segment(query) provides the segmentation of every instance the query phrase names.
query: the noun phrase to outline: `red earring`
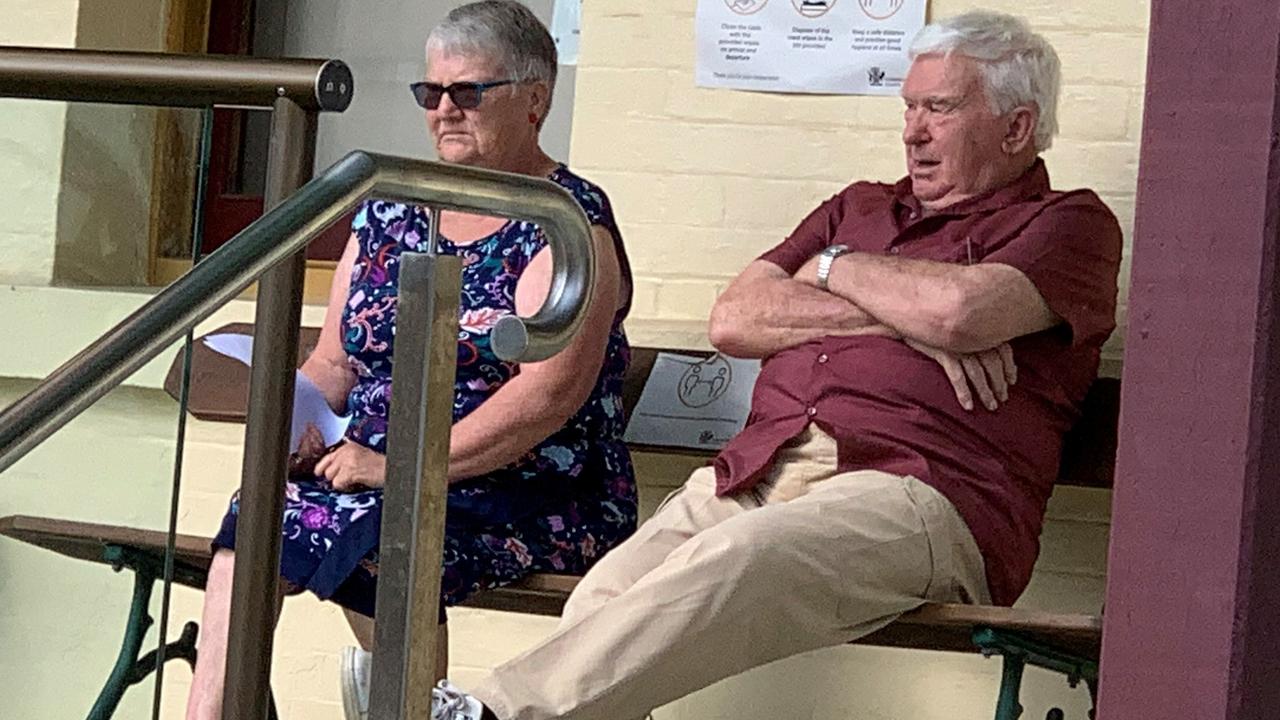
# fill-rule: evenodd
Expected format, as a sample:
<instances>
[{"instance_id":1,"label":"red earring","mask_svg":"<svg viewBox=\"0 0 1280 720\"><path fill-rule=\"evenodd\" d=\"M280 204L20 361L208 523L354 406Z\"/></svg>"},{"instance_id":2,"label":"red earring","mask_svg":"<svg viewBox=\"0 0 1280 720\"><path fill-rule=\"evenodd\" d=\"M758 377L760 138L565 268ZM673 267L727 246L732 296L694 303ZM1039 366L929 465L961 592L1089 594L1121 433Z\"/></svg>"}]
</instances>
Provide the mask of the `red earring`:
<instances>
[{"instance_id":1,"label":"red earring","mask_svg":"<svg viewBox=\"0 0 1280 720\"><path fill-rule=\"evenodd\" d=\"M530 124L536 124L538 120L538 115L531 112L528 117Z\"/></svg>"}]
</instances>

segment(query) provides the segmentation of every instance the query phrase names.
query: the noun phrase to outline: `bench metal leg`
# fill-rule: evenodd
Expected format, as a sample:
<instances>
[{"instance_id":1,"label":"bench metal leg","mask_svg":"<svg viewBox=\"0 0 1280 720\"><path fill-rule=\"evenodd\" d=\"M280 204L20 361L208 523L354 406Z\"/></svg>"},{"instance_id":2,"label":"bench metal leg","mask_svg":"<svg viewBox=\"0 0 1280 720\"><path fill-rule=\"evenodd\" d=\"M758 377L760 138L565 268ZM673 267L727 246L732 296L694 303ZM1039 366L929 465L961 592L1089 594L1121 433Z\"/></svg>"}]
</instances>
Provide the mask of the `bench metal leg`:
<instances>
[{"instance_id":1,"label":"bench metal leg","mask_svg":"<svg viewBox=\"0 0 1280 720\"><path fill-rule=\"evenodd\" d=\"M165 663L178 659L185 660L193 672L197 659L196 642L199 626L194 622L187 622L178 640L166 644L164 650ZM136 661L128 677L127 684L132 685L140 683L152 673L157 671L157 658L160 650L152 650Z\"/></svg>"},{"instance_id":2,"label":"bench metal leg","mask_svg":"<svg viewBox=\"0 0 1280 720\"><path fill-rule=\"evenodd\" d=\"M149 614L149 606L154 584L161 576L161 565L155 558L137 553L127 547L107 546L103 556L117 571L127 568L135 573L134 590L123 643L112 672L89 713L86 720L110 720L128 688L142 682L156 671L158 649L139 657L143 642L154 620ZM199 628L196 622L187 622L178 640L166 644L164 648L164 661L183 660L194 670L197 657L196 645ZM268 720L277 720L278 716L273 694L268 697Z\"/></svg>"},{"instance_id":3,"label":"bench metal leg","mask_svg":"<svg viewBox=\"0 0 1280 720\"><path fill-rule=\"evenodd\" d=\"M1018 720L1024 710L1020 703L1020 689L1026 662L1020 657L1015 655L1003 655L1002 677L994 720Z\"/></svg>"},{"instance_id":4,"label":"bench metal leg","mask_svg":"<svg viewBox=\"0 0 1280 720\"><path fill-rule=\"evenodd\" d=\"M89 713L88 720L110 720L129 685L143 640L153 621L148 612L148 608L155 577L147 568L134 567L135 577L133 597L123 643L115 665L104 687Z\"/></svg>"},{"instance_id":5,"label":"bench metal leg","mask_svg":"<svg viewBox=\"0 0 1280 720\"><path fill-rule=\"evenodd\" d=\"M1003 658L1002 679L994 720L1018 720L1023 710L1019 701L1020 688L1025 666L1030 664L1066 675L1070 687L1076 687L1082 680L1086 682L1096 706L1096 684L1098 676L1098 664L1094 661L1044 644L1014 633L986 628L976 628L973 634L973 641L987 657L998 653ZM1050 717L1060 716L1060 711L1051 711Z\"/></svg>"}]
</instances>

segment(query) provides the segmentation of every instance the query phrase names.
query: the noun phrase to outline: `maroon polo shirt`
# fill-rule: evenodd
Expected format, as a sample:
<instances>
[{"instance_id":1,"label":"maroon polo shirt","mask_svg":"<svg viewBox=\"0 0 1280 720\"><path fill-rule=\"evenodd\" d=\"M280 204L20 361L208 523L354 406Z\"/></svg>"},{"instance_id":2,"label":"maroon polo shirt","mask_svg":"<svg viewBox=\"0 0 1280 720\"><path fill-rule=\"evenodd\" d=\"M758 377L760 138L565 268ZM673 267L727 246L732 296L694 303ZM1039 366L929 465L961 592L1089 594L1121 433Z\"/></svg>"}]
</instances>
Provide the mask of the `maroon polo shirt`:
<instances>
[{"instance_id":1,"label":"maroon polo shirt","mask_svg":"<svg viewBox=\"0 0 1280 720\"><path fill-rule=\"evenodd\" d=\"M993 602L1012 605L1028 583L1036 557L1044 512L1058 469L1063 437L1079 416L1084 395L1097 374L1100 348L1113 329L1123 235L1113 214L1092 191L1053 191L1042 160L1009 186L924 218L908 178L895 184L855 183L820 206L784 242L761 257L792 274L823 248L840 242L855 251L954 263L1002 262L1027 275L1063 324L1010 342L1018 369L1017 384L997 411L962 409L940 365L899 341L876 336L827 337L784 350L766 359L756 385L747 427L722 450L715 462L719 495L735 494L753 486L765 476L779 448L813 422L838 441L840 471L872 469L919 478L947 496L967 522L982 552Z\"/></svg>"}]
</instances>

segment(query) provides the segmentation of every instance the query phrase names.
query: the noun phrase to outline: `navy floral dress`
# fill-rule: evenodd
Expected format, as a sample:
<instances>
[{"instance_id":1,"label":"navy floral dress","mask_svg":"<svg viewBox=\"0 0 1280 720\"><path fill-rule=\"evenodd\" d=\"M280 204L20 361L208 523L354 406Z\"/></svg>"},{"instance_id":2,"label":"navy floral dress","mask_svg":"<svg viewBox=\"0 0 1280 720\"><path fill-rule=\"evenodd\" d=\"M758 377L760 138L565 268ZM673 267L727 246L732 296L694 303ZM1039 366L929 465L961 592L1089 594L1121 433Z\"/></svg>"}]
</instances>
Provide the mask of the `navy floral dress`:
<instances>
[{"instance_id":1,"label":"navy floral dress","mask_svg":"<svg viewBox=\"0 0 1280 720\"><path fill-rule=\"evenodd\" d=\"M457 604L478 590L510 583L532 572L582 574L594 561L633 532L636 521L636 492L631 461L623 440L622 380L631 355L621 325L626 308L616 315L599 377L590 398L568 423L513 464L483 476L453 483L449 489L441 606ZM422 207L373 200L362 205L352 226L360 246L343 315L343 346L358 379L347 400L352 419L346 438L382 453L386 448L400 253L423 250L429 239L429 212ZM286 505L283 527L282 575L294 590L306 589L361 613L373 616L383 491L335 492L322 476L286 481ZM464 265L453 421L464 418L520 371L518 365L499 360L490 349L489 334L497 319L515 312L515 284L535 254L547 244L542 231L532 223L511 221L487 238L461 246L442 238L439 253L461 256ZM549 176L575 196L591 223L609 229L614 239L626 287L630 287L629 269L609 203L603 191L561 166ZM233 548L239 498L234 498L213 546Z\"/></svg>"}]
</instances>

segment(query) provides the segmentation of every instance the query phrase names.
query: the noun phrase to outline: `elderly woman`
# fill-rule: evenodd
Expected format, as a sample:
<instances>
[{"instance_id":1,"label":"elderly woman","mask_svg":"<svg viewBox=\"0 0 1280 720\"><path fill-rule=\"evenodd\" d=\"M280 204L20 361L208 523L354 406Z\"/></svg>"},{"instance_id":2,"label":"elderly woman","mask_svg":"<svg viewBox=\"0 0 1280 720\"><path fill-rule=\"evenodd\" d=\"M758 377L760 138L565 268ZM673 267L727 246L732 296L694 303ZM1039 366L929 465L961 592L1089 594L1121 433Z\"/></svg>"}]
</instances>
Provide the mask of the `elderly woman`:
<instances>
[{"instance_id":1,"label":"elderly woman","mask_svg":"<svg viewBox=\"0 0 1280 720\"><path fill-rule=\"evenodd\" d=\"M594 560L633 531L636 513L633 469L622 439L621 381L630 355L621 324L630 303L630 276L620 237L605 193L541 151L538 134L550 107L556 72L556 48L547 31L525 6L506 0L491 0L458 7L428 36L426 81L411 85L441 161L547 178L571 192L593 225L598 278L585 326L564 352L547 361L517 365L499 360L490 349L489 334L497 319L510 313L533 314L548 293L553 263L542 230L530 223L444 211L439 252L461 256L464 262L453 425L448 472L450 484L441 601L445 606L459 603L478 590L507 583L533 572L583 573ZM313 474L293 475L287 485L281 572L288 592L308 591L366 617L374 612L400 253L424 249L429 237L429 209L373 200L361 207L335 276L319 344L301 370L323 390L331 405L353 416L343 443L317 459ZM238 503L234 500L217 538L205 599L203 638L186 717L220 718Z\"/></svg>"}]
</instances>

